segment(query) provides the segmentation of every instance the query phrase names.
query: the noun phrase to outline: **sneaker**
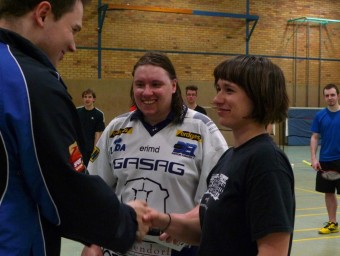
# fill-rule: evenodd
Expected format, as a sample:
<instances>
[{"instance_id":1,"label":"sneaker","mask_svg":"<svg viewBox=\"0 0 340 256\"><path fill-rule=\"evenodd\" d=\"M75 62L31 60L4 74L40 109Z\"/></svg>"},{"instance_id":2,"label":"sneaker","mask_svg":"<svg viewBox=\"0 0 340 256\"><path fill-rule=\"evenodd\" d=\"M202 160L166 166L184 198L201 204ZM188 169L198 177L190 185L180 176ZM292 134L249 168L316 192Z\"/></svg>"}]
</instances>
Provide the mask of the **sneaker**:
<instances>
[{"instance_id":1,"label":"sneaker","mask_svg":"<svg viewBox=\"0 0 340 256\"><path fill-rule=\"evenodd\" d=\"M319 230L319 234L326 234L335 233L339 232L338 225L338 223L331 222L327 222L327 223L324 227Z\"/></svg>"}]
</instances>

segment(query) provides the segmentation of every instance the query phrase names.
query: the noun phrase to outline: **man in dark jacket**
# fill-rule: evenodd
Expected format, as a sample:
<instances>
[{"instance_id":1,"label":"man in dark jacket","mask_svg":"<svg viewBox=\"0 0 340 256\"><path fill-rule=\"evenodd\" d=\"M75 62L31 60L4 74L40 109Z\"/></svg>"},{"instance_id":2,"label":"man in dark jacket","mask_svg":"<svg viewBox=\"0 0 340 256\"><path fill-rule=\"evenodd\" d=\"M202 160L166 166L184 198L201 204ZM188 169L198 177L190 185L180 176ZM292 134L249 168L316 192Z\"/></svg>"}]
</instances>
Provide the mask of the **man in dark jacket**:
<instances>
[{"instance_id":1,"label":"man in dark jacket","mask_svg":"<svg viewBox=\"0 0 340 256\"><path fill-rule=\"evenodd\" d=\"M83 148L83 141L78 114L66 87L56 69L58 63L66 53L76 51L74 35L81 30L84 4L90 1L84 0L0 0L0 215L0 255L60 255L61 236L87 244L97 244L124 252L131 246L136 239L141 239L148 229L148 225L141 220L147 209L146 204L140 201L122 205L110 188L98 177L83 174L85 168L79 148Z\"/></svg>"}]
</instances>

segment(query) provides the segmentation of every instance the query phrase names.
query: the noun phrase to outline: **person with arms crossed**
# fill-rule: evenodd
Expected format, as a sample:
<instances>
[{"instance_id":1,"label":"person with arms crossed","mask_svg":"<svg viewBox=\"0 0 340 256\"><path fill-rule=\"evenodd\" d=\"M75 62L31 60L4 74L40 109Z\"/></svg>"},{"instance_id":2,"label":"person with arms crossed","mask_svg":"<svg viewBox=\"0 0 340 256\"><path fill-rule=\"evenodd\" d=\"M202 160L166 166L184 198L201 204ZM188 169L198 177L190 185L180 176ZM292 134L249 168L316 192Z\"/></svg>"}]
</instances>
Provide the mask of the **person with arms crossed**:
<instances>
[{"instance_id":1,"label":"person with arms crossed","mask_svg":"<svg viewBox=\"0 0 340 256\"><path fill-rule=\"evenodd\" d=\"M147 211L146 202L134 201L130 205L121 204L111 189L98 177L86 175L79 148L83 145L80 122L76 109L56 68L66 53L76 51L74 36L81 30L84 5L90 2L85 0L32 0L28 1L16 0L0 0L0 90L0 173L0 255L40 256L44 255L53 256L60 255L61 236L87 244L95 243L124 252L131 246L136 239L140 240L149 229L149 224L142 221L142 217Z\"/></svg>"},{"instance_id":2,"label":"person with arms crossed","mask_svg":"<svg viewBox=\"0 0 340 256\"><path fill-rule=\"evenodd\" d=\"M340 109L339 100L340 96L338 87L334 84L328 84L323 89L323 94L327 107L317 113L313 121L311 129L312 133L310 144L311 160L312 167L317 171L316 180L316 191L321 192L325 194L325 202L329 219L325 226L319 230L319 234L326 234L339 232L336 215L337 207L337 200L335 192L340 195L340 174L337 172L338 179L333 180L329 180L324 177L322 170L333 170L339 172L340 170L340 141L339 137L340 121ZM318 143L321 136L321 146L319 160L317 159Z\"/></svg>"},{"instance_id":3,"label":"person with arms crossed","mask_svg":"<svg viewBox=\"0 0 340 256\"><path fill-rule=\"evenodd\" d=\"M104 117L104 113L100 110L94 106L96 98L96 94L92 89L88 89L82 92L83 106L77 108L80 119L82 126L85 138L85 151L83 154L83 159L85 166L87 166L94 148L101 135L105 128Z\"/></svg>"},{"instance_id":4,"label":"person with arms crossed","mask_svg":"<svg viewBox=\"0 0 340 256\"><path fill-rule=\"evenodd\" d=\"M189 108L201 113L207 115L207 113L205 109L197 104L196 100L197 100L198 87L194 85L188 85L190 86L186 86L186 93L187 105Z\"/></svg>"},{"instance_id":5,"label":"person with arms crossed","mask_svg":"<svg viewBox=\"0 0 340 256\"><path fill-rule=\"evenodd\" d=\"M165 214L154 211L144 218L153 222L153 227L160 227L164 232L159 239L169 241L176 240L199 245L198 255L211 256L228 255L251 256L249 255L285 256L290 254L293 233L295 210L294 178L291 166L287 157L272 140L266 130L268 124L285 120L288 108L288 98L286 90L285 80L282 70L268 59L263 57L247 56L238 56L220 63L214 70L215 84L217 94L213 100L213 104L219 117L219 124L232 129L234 140L234 146L228 149L222 156L207 178L208 188L201 200L200 205L186 214L171 213L171 218Z\"/></svg>"},{"instance_id":6,"label":"person with arms crossed","mask_svg":"<svg viewBox=\"0 0 340 256\"><path fill-rule=\"evenodd\" d=\"M206 189L206 179L209 172L216 163L221 155L228 148L224 138L213 121L207 116L187 108L183 102L177 76L172 63L166 55L155 52L148 52L139 59L133 69L133 88L132 101L137 105L137 110L119 116L111 121L104 131L96 146L99 150L95 150L89 165L89 172L100 176L114 189L122 202L138 199L147 201L149 207L152 207L163 213L172 212L179 212L183 213L195 207ZM126 255L144 255L147 251L149 255L196 255L196 247L183 248L180 252L150 241L145 240L141 243L135 244ZM104 248L104 255L116 255L113 253L108 253ZM155 234L158 241L159 231Z\"/></svg>"}]
</instances>

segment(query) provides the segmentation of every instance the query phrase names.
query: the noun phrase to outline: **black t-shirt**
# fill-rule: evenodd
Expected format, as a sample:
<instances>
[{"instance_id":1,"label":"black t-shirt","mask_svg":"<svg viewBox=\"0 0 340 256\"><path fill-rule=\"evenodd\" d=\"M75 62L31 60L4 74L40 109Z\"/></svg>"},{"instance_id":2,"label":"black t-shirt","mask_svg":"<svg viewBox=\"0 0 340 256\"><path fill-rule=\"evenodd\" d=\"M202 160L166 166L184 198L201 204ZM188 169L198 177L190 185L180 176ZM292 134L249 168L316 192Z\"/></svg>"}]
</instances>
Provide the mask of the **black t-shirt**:
<instances>
[{"instance_id":1,"label":"black t-shirt","mask_svg":"<svg viewBox=\"0 0 340 256\"><path fill-rule=\"evenodd\" d=\"M207 114L206 110L202 107L198 105L197 105L194 110L203 114L207 115Z\"/></svg>"},{"instance_id":2,"label":"black t-shirt","mask_svg":"<svg viewBox=\"0 0 340 256\"><path fill-rule=\"evenodd\" d=\"M78 110L78 112L81 122L85 139L85 140L86 153L92 153L92 152L94 148L94 143L95 133L104 131L105 127L104 120L104 113L96 108L91 109L93 110L86 110L85 107L80 107L76 109Z\"/></svg>"},{"instance_id":3,"label":"black t-shirt","mask_svg":"<svg viewBox=\"0 0 340 256\"><path fill-rule=\"evenodd\" d=\"M202 234L199 255L257 255L257 240L271 233L278 232L293 232L295 211L294 180L293 174L289 160L285 155L274 143L268 134L255 137L238 148L230 148L221 158L208 177L208 189L202 198L200 205L200 218L202 229Z\"/></svg>"}]
</instances>

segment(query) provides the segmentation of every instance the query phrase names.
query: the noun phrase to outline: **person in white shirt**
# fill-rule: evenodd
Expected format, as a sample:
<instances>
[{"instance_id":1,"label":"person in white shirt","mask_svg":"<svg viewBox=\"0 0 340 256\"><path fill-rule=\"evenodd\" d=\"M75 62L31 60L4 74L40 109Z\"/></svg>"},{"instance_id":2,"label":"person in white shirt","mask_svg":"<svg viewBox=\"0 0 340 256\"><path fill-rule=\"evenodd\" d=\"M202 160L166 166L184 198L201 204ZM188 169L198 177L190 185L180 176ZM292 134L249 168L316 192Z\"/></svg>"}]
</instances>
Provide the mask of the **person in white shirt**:
<instances>
[{"instance_id":1,"label":"person in white shirt","mask_svg":"<svg viewBox=\"0 0 340 256\"><path fill-rule=\"evenodd\" d=\"M122 202L138 199L147 201L148 206L164 213L180 212L184 213L198 205L201 198L207 187L206 179L209 173L228 146L223 136L213 121L207 116L186 107L183 101L175 70L169 58L163 54L150 51L140 58L135 65L133 71L133 89L132 100L137 107L135 111L126 113L113 119L106 128L98 142L88 167L90 174L101 176L106 182L115 191ZM180 252L170 248L144 239L143 243L136 243L126 255L143 255L147 253L154 256L163 255L196 255L196 247L185 247ZM93 247L84 249L84 255L94 255L88 254ZM104 249L104 255L116 255Z\"/></svg>"}]
</instances>

